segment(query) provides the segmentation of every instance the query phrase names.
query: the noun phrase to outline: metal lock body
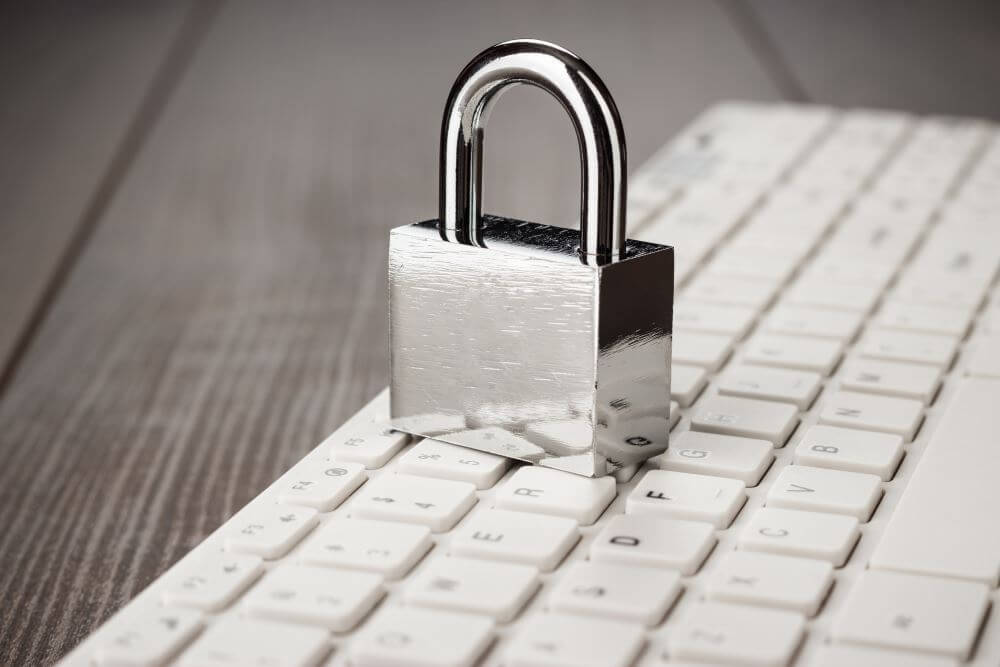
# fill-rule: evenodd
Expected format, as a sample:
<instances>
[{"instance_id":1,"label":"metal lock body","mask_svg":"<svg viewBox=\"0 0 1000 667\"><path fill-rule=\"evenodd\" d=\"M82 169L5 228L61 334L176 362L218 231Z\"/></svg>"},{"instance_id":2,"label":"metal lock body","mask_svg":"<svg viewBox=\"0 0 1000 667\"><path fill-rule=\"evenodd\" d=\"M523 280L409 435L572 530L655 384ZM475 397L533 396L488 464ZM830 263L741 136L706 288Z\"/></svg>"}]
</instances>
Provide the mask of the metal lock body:
<instances>
[{"instance_id":1,"label":"metal lock body","mask_svg":"<svg viewBox=\"0 0 1000 667\"><path fill-rule=\"evenodd\" d=\"M672 324L673 248L625 239L625 148L619 115L605 86L581 59L558 46L530 40L517 40L486 49L464 69L451 91L442 127L440 219L396 228L391 232L389 261L391 376L391 408L394 429L590 476L602 475L661 453L667 446L669 423L670 348ZM515 83L532 83L552 93L566 108L575 125L582 158L581 231L480 214L483 127L490 102L505 88Z\"/></svg>"}]
</instances>

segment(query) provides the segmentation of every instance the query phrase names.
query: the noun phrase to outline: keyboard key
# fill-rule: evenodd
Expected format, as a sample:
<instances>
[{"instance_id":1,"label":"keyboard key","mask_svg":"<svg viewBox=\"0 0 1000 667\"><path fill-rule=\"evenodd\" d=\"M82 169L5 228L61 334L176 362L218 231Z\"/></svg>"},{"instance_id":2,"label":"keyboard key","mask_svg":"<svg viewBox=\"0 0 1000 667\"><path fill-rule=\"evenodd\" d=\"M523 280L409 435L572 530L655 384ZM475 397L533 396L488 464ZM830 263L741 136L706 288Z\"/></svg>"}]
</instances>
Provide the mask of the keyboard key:
<instances>
[{"instance_id":1,"label":"keyboard key","mask_svg":"<svg viewBox=\"0 0 1000 667\"><path fill-rule=\"evenodd\" d=\"M206 665L217 665L239 667L250 665L273 665L283 667L312 667L330 650L327 641L328 631L320 628L306 627L271 621L243 618L231 615L222 618L208 628L202 636L181 656L180 663L183 667L202 667Z\"/></svg>"},{"instance_id":2,"label":"keyboard key","mask_svg":"<svg viewBox=\"0 0 1000 667\"><path fill-rule=\"evenodd\" d=\"M387 579L397 579L405 575L433 545L429 528L425 526L364 519L349 519L342 517L335 517L320 527L297 554L298 562L311 565L364 570L380 574Z\"/></svg>"},{"instance_id":3,"label":"keyboard key","mask_svg":"<svg viewBox=\"0 0 1000 667\"><path fill-rule=\"evenodd\" d=\"M779 507L851 515L863 522L868 520L882 495L881 478L874 475L798 465L790 465L781 470L767 494L766 505L770 507Z\"/></svg>"},{"instance_id":4,"label":"keyboard key","mask_svg":"<svg viewBox=\"0 0 1000 667\"><path fill-rule=\"evenodd\" d=\"M1000 404L1000 381L970 378L960 380L909 481L870 560L870 567L979 581L996 586L1000 577L1000 531L989 528L997 525L996 509L1000 506L1000 486L996 478L1000 460L1000 451L997 447L997 408Z\"/></svg>"},{"instance_id":5,"label":"keyboard key","mask_svg":"<svg viewBox=\"0 0 1000 667\"><path fill-rule=\"evenodd\" d=\"M798 263L798 257L768 248L751 248L745 247L724 248L702 269L710 274L749 280L760 280L781 283L785 283L794 271Z\"/></svg>"},{"instance_id":6,"label":"keyboard key","mask_svg":"<svg viewBox=\"0 0 1000 667\"><path fill-rule=\"evenodd\" d=\"M355 517L407 522L424 525L436 532L449 530L476 503L475 486L466 482L432 479L402 474L383 476L370 482L356 495L350 507Z\"/></svg>"},{"instance_id":7,"label":"keyboard key","mask_svg":"<svg viewBox=\"0 0 1000 667\"><path fill-rule=\"evenodd\" d=\"M925 404L929 404L937 392L941 379L941 372L938 367L899 362L882 361L871 359L853 359L845 362L839 376L841 387L851 390L919 400Z\"/></svg>"},{"instance_id":8,"label":"keyboard key","mask_svg":"<svg viewBox=\"0 0 1000 667\"><path fill-rule=\"evenodd\" d=\"M327 448L329 457L335 461L360 463L368 469L374 469L382 467L410 441L410 435L392 429L387 422L376 422L349 434L336 432L320 445Z\"/></svg>"},{"instance_id":9,"label":"keyboard key","mask_svg":"<svg viewBox=\"0 0 1000 667\"><path fill-rule=\"evenodd\" d=\"M850 591L833 624L831 634L835 640L877 646L941 654L967 660L989 604L989 589L983 583L942 579L882 571L869 570L863 572Z\"/></svg>"},{"instance_id":10,"label":"keyboard key","mask_svg":"<svg viewBox=\"0 0 1000 667\"><path fill-rule=\"evenodd\" d=\"M556 584L549 597L548 606L555 611L588 615L640 623L651 627L659 623L680 592L680 575L676 571L584 561L577 561L570 565Z\"/></svg>"},{"instance_id":11,"label":"keyboard key","mask_svg":"<svg viewBox=\"0 0 1000 667\"><path fill-rule=\"evenodd\" d=\"M756 316L756 311L751 308L736 306L726 306L704 303L698 301L678 300L674 302L674 327L678 331L724 334L741 338L751 328Z\"/></svg>"},{"instance_id":12,"label":"keyboard key","mask_svg":"<svg viewBox=\"0 0 1000 667\"><path fill-rule=\"evenodd\" d=\"M707 581L706 595L709 599L727 602L741 603L786 609L814 617L833 583L832 565L825 561L745 551L732 551L723 555L717 562Z\"/></svg>"},{"instance_id":13,"label":"keyboard key","mask_svg":"<svg viewBox=\"0 0 1000 667\"><path fill-rule=\"evenodd\" d=\"M383 596L382 579L379 575L303 565L288 564L271 571L263 579L243 600L243 609L252 617L310 625L318 625L337 632L344 632L354 627L374 606Z\"/></svg>"},{"instance_id":14,"label":"keyboard key","mask_svg":"<svg viewBox=\"0 0 1000 667\"><path fill-rule=\"evenodd\" d=\"M819 425L813 425L805 432L795 450L795 464L834 469L877 475L884 481L891 479L903 455L903 438L897 435Z\"/></svg>"},{"instance_id":15,"label":"keyboard key","mask_svg":"<svg viewBox=\"0 0 1000 667\"><path fill-rule=\"evenodd\" d=\"M987 378L1000 379L1000 335L980 336L974 344L967 357L964 373L971 376Z\"/></svg>"},{"instance_id":16,"label":"keyboard key","mask_svg":"<svg viewBox=\"0 0 1000 667\"><path fill-rule=\"evenodd\" d=\"M539 614L523 625L506 647L503 664L507 667L560 667L565 666L626 667L634 661L643 646L644 638L642 626L625 622L557 614Z\"/></svg>"},{"instance_id":17,"label":"keyboard key","mask_svg":"<svg viewBox=\"0 0 1000 667\"><path fill-rule=\"evenodd\" d=\"M864 335L857 348L862 356L877 359L925 364L943 368L949 365L954 357L957 346L957 338L948 336L876 329L871 329Z\"/></svg>"},{"instance_id":18,"label":"keyboard key","mask_svg":"<svg viewBox=\"0 0 1000 667\"><path fill-rule=\"evenodd\" d=\"M570 518L583 525L591 525L616 496L616 488L614 480L608 477L588 478L566 472L538 467L526 466L517 470L499 489L495 499L496 508L542 513Z\"/></svg>"},{"instance_id":19,"label":"keyboard key","mask_svg":"<svg viewBox=\"0 0 1000 667\"><path fill-rule=\"evenodd\" d=\"M750 280L706 273L700 273L684 289L682 293L686 300L725 305L745 306L759 311L770 303L777 291L779 283L768 280Z\"/></svg>"},{"instance_id":20,"label":"keyboard key","mask_svg":"<svg viewBox=\"0 0 1000 667\"><path fill-rule=\"evenodd\" d=\"M769 366L774 366L815 372L827 376L839 361L842 353L842 344L837 340L758 333L746 342L744 349L744 358L747 362Z\"/></svg>"},{"instance_id":21,"label":"keyboard key","mask_svg":"<svg viewBox=\"0 0 1000 667\"><path fill-rule=\"evenodd\" d=\"M826 560L838 567L843 565L859 537L858 520L849 516L766 507L757 511L745 527L739 539L739 547L746 550Z\"/></svg>"},{"instance_id":22,"label":"keyboard key","mask_svg":"<svg viewBox=\"0 0 1000 667\"><path fill-rule=\"evenodd\" d=\"M171 575L169 582L162 595L164 604L191 607L207 611L219 611L228 605L264 572L263 561L259 556L230 554L221 552L215 552L184 568L175 575Z\"/></svg>"},{"instance_id":23,"label":"keyboard key","mask_svg":"<svg viewBox=\"0 0 1000 667\"><path fill-rule=\"evenodd\" d=\"M851 667L959 667L958 661L941 656L937 656L917 654L910 651L894 651L846 645L830 644L821 646L815 654L811 666L816 667L843 667L847 664Z\"/></svg>"},{"instance_id":24,"label":"keyboard key","mask_svg":"<svg viewBox=\"0 0 1000 667\"><path fill-rule=\"evenodd\" d=\"M856 335L864 318L862 313L853 311L842 311L806 306L778 305L764 320L760 329L770 333L800 336L830 338L846 342L852 340Z\"/></svg>"},{"instance_id":25,"label":"keyboard key","mask_svg":"<svg viewBox=\"0 0 1000 667\"><path fill-rule=\"evenodd\" d=\"M695 400L707 383L707 375L705 370L697 366L681 364L672 364L670 390L671 388L671 398L677 401L681 406L688 407Z\"/></svg>"},{"instance_id":26,"label":"keyboard key","mask_svg":"<svg viewBox=\"0 0 1000 667\"><path fill-rule=\"evenodd\" d=\"M671 350L673 363L685 363L703 367L712 372L718 370L732 352L734 337L727 335L680 331L673 334Z\"/></svg>"},{"instance_id":27,"label":"keyboard key","mask_svg":"<svg viewBox=\"0 0 1000 667\"><path fill-rule=\"evenodd\" d=\"M514 619L538 587L538 570L526 565L491 562L465 558L439 557L431 562L405 584L404 599L408 604L485 615L501 622L508 622Z\"/></svg>"},{"instance_id":28,"label":"keyboard key","mask_svg":"<svg viewBox=\"0 0 1000 667\"><path fill-rule=\"evenodd\" d=\"M683 660L710 661L714 663L762 666L783 666L789 663L803 637L805 624L803 616L794 612L748 607L716 602L699 602L690 607L671 632L668 641L673 657Z\"/></svg>"},{"instance_id":29,"label":"keyboard key","mask_svg":"<svg viewBox=\"0 0 1000 667\"><path fill-rule=\"evenodd\" d=\"M763 440L690 431L686 431L672 438L670 449L650 461L660 469L730 478L741 480L747 486L755 486L774 459L772 442Z\"/></svg>"},{"instance_id":30,"label":"keyboard key","mask_svg":"<svg viewBox=\"0 0 1000 667\"><path fill-rule=\"evenodd\" d=\"M260 504L242 512L227 525L226 551L257 555L267 559L279 558L285 554L318 524L317 512L311 508L297 507L285 505L270 505Z\"/></svg>"},{"instance_id":31,"label":"keyboard key","mask_svg":"<svg viewBox=\"0 0 1000 667\"><path fill-rule=\"evenodd\" d=\"M398 462L399 469L405 473L472 483L479 489L491 488L510 466L510 460L500 456L425 438L405 453Z\"/></svg>"},{"instance_id":32,"label":"keyboard key","mask_svg":"<svg viewBox=\"0 0 1000 667\"><path fill-rule=\"evenodd\" d=\"M649 470L627 497L626 513L636 515L651 515L665 518L686 519L710 523L718 529L727 528L746 501L745 484L740 480L664 470Z\"/></svg>"},{"instance_id":33,"label":"keyboard key","mask_svg":"<svg viewBox=\"0 0 1000 667\"><path fill-rule=\"evenodd\" d=\"M866 313L873 309L878 300L881 290L878 285L837 283L826 281L811 281L799 280L785 293L782 304L798 306L809 306Z\"/></svg>"},{"instance_id":34,"label":"keyboard key","mask_svg":"<svg viewBox=\"0 0 1000 667\"><path fill-rule=\"evenodd\" d=\"M347 650L353 665L389 665L403 667L472 667L492 642L494 621L482 616L393 605L383 607L366 623L352 640Z\"/></svg>"},{"instance_id":35,"label":"keyboard key","mask_svg":"<svg viewBox=\"0 0 1000 667\"><path fill-rule=\"evenodd\" d=\"M361 463L344 463L320 460L311 460L298 465L283 480L279 490L278 502L292 505L301 505L314 508L322 512L330 511L339 505L368 479Z\"/></svg>"},{"instance_id":36,"label":"keyboard key","mask_svg":"<svg viewBox=\"0 0 1000 667\"><path fill-rule=\"evenodd\" d=\"M195 610L150 608L139 611L128 610L124 617L117 617L111 622L115 625L103 640L96 652L95 661L97 665L130 666L148 666L164 664L181 650L203 628L203 615Z\"/></svg>"},{"instance_id":37,"label":"keyboard key","mask_svg":"<svg viewBox=\"0 0 1000 667\"><path fill-rule=\"evenodd\" d=\"M819 391L822 377L817 373L795 370L772 368L745 364L739 365L731 364L718 380L719 394L791 403L804 410L812 403Z\"/></svg>"},{"instance_id":38,"label":"keyboard key","mask_svg":"<svg viewBox=\"0 0 1000 667\"><path fill-rule=\"evenodd\" d=\"M604 527L590 545L590 557L593 561L675 569L686 575L693 575L698 569L716 543L713 525L707 523L666 519L651 516L615 515Z\"/></svg>"},{"instance_id":39,"label":"keyboard key","mask_svg":"<svg viewBox=\"0 0 1000 667\"><path fill-rule=\"evenodd\" d=\"M884 304L874 320L883 328L926 333L950 335L962 338L968 330L971 321L973 309L967 306L930 306L889 300Z\"/></svg>"},{"instance_id":40,"label":"keyboard key","mask_svg":"<svg viewBox=\"0 0 1000 667\"><path fill-rule=\"evenodd\" d=\"M549 572L556 567L579 539L576 522L567 518L501 510L490 509L477 512L452 533L449 545L451 554L528 564Z\"/></svg>"},{"instance_id":41,"label":"keyboard key","mask_svg":"<svg viewBox=\"0 0 1000 667\"><path fill-rule=\"evenodd\" d=\"M820 423L835 426L842 426L895 434L902 436L907 441L912 440L923 419L921 402L910 399L878 396L856 392L838 391L828 395L819 414Z\"/></svg>"},{"instance_id":42,"label":"keyboard key","mask_svg":"<svg viewBox=\"0 0 1000 667\"><path fill-rule=\"evenodd\" d=\"M782 447L797 424L797 408L790 404L724 396L716 396L701 400L691 413L691 426L692 430L768 440L778 447Z\"/></svg>"}]
</instances>

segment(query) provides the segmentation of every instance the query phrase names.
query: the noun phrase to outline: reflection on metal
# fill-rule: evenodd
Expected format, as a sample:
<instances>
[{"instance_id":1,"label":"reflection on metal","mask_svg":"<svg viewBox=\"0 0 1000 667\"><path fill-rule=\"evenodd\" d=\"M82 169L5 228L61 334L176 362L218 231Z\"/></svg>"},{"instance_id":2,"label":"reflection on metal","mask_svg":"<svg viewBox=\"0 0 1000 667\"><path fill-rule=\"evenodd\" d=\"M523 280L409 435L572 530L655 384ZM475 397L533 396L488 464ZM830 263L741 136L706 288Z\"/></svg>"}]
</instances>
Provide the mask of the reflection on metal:
<instances>
[{"instance_id":1,"label":"reflection on metal","mask_svg":"<svg viewBox=\"0 0 1000 667\"><path fill-rule=\"evenodd\" d=\"M476 57L459 76L449 98L442 127L440 220L417 223L391 231L389 261L392 418L396 429L589 476L602 475L660 453L667 449L673 280L673 248L625 239L625 150L620 118L606 87L584 61L557 46L527 39L499 44ZM577 131L582 159L581 231L479 214L483 126L491 100L513 83L535 84L552 93L568 111Z\"/></svg>"}]
</instances>

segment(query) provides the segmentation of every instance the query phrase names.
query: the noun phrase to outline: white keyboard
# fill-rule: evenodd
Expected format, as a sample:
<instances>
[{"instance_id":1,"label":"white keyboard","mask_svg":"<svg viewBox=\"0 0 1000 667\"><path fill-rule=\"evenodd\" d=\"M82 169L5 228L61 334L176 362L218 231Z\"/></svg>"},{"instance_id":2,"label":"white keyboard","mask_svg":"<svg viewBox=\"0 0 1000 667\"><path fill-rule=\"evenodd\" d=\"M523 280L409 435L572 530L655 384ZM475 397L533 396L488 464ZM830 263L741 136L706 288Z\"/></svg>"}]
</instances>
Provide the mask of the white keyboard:
<instances>
[{"instance_id":1,"label":"white keyboard","mask_svg":"<svg viewBox=\"0 0 1000 667\"><path fill-rule=\"evenodd\" d=\"M731 103L707 111L631 177L628 203L633 237L675 245L677 266L670 450L640 468L593 480L428 440L413 442L386 427L387 394L379 396L65 657L63 665L408 666L724 665L909 666L1000 665L1000 305L995 279L1000 261L1000 131L984 122L778 104Z\"/></svg>"}]
</instances>

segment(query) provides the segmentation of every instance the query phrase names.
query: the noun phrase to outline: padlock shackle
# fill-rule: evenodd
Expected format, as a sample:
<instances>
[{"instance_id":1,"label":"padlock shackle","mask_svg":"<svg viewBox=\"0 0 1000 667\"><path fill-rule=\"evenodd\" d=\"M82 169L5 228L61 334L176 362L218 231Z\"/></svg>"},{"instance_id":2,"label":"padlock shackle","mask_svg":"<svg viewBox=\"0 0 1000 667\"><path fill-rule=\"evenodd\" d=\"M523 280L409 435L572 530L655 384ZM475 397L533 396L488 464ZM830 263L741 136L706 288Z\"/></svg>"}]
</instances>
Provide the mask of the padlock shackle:
<instances>
[{"instance_id":1,"label":"padlock shackle","mask_svg":"<svg viewBox=\"0 0 1000 667\"><path fill-rule=\"evenodd\" d=\"M526 83L542 88L554 96L568 112L576 131L581 158L581 256L586 263L596 265L612 262L625 255L626 150L621 119L608 89L590 66L573 53L553 44L536 40L520 39L497 44L477 55L460 73L450 92L443 117L441 137L439 210L440 230L443 240L483 246L481 230L482 162L484 128L492 102L506 89L515 84Z\"/></svg>"}]
</instances>

